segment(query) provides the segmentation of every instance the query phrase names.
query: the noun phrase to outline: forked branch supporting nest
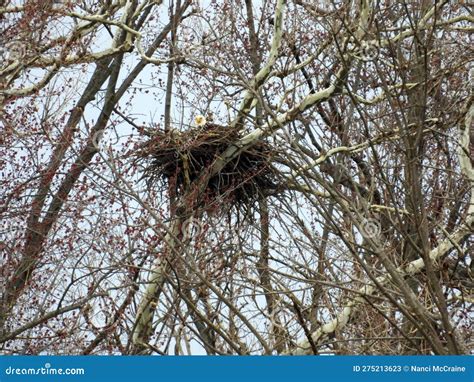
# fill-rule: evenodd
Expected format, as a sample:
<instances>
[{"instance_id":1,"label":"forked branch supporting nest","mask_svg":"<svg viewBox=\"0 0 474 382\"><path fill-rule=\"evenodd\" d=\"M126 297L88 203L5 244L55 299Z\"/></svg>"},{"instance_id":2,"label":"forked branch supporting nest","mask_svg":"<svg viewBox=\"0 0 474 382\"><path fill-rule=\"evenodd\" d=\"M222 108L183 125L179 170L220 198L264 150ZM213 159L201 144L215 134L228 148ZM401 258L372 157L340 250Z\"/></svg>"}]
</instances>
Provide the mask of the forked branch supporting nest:
<instances>
[{"instance_id":1,"label":"forked branch supporting nest","mask_svg":"<svg viewBox=\"0 0 474 382\"><path fill-rule=\"evenodd\" d=\"M140 146L136 153L137 160L144 166L144 175L148 182L149 186L158 186L163 192L169 183L178 197L188 191L190 185L204 174L206 169L231 145L239 139L239 135L237 131L215 124L208 124L202 127L191 129L185 132L156 130L152 131L148 130L142 132L148 138ZM197 204L214 200L219 197L232 205L252 204L262 196L276 193L281 190L278 173L273 164L279 155L267 141L260 141L231 161L217 174L209 179L205 192L205 198Z\"/></svg>"}]
</instances>

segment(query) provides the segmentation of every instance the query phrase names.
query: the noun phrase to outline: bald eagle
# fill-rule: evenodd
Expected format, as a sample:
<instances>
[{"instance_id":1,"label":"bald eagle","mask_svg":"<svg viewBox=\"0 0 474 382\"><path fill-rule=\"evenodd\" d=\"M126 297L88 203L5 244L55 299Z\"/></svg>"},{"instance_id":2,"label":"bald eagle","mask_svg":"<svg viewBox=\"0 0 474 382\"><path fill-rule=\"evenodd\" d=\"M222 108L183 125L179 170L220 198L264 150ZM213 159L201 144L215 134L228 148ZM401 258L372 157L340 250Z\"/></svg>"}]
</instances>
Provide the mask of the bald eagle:
<instances>
[{"instance_id":1,"label":"bald eagle","mask_svg":"<svg viewBox=\"0 0 474 382\"><path fill-rule=\"evenodd\" d=\"M196 115L194 119L195 125L198 127L202 127L206 125L207 121L205 117L201 115Z\"/></svg>"}]
</instances>

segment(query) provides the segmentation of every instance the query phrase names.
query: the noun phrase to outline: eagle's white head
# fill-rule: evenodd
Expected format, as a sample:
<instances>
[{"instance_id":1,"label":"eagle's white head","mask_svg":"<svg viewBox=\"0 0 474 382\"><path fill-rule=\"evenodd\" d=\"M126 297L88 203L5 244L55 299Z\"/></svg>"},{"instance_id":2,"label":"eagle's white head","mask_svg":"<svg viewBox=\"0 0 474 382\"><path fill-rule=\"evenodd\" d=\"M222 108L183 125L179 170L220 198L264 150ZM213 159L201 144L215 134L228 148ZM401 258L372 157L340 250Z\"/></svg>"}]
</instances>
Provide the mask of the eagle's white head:
<instances>
[{"instance_id":1,"label":"eagle's white head","mask_svg":"<svg viewBox=\"0 0 474 382\"><path fill-rule=\"evenodd\" d=\"M201 127L205 125L207 122L206 118L205 117L201 115L196 115L194 119L195 124L197 127Z\"/></svg>"}]
</instances>

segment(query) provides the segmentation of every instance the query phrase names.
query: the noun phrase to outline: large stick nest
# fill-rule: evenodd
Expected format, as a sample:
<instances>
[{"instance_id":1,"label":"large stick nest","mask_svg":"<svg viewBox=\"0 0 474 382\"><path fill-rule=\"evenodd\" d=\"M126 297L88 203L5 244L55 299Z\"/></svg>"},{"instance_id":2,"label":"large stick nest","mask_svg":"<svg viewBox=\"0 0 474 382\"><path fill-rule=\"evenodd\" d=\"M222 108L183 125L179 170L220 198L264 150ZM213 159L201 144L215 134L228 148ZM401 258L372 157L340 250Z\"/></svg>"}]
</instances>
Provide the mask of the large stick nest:
<instances>
[{"instance_id":1,"label":"large stick nest","mask_svg":"<svg viewBox=\"0 0 474 382\"><path fill-rule=\"evenodd\" d=\"M144 176L150 186L159 186L161 193L170 187L179 197L189 190L189 185L199 178L225 150L240 138L239 133L233 129L215 124L209 123L202 127L196 128L183 132L175 130L166 131L160 130L144 130L143 132L147 139L141 144L136 152L137 159L144 167ZM231 161L217 174L209 179L205 193L205 199L197 203L209 202L219 197L232 205L252 204L264 195L274 194L281 189L277 171L272 164L279 155L268 142L262 140L258 142Z\"/></svg>"}]
</instances>

